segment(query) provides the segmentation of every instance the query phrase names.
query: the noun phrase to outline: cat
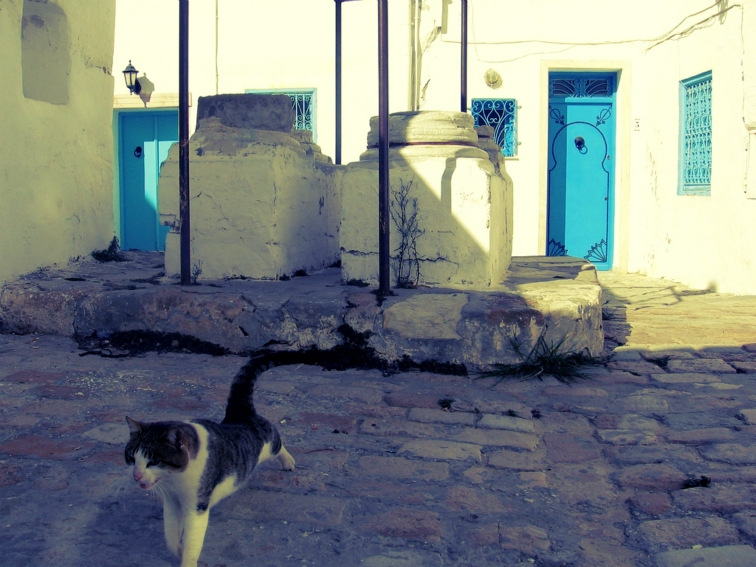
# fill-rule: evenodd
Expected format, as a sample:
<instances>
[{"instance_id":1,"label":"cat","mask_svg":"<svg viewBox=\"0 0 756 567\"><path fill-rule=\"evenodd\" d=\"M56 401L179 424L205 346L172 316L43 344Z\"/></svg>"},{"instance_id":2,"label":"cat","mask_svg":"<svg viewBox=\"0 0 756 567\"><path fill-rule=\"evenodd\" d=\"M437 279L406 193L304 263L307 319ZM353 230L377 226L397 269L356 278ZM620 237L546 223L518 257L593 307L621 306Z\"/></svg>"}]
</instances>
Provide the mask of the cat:
<instances>
[{"instance_id":1,"label":"cat","mask_svg":"<svg viewBox=\"0 0 756 567\"><path fill-rule=\"evenodd\" d=\"M172 553L181 559L181 567L196 567L202 548L208 523L209 511L216 503L243 487L257 464L276 456L283 470L293 470L296 462L282 444L278 431L268 420L256 413L253 402L253 390L256 379L269 366L267 357L259 356L252 359L238 372L231 386L224 419L220 424L204 419L142 423L127 416L126 420L130 430L130 438L125 449L126 464L133 465L133 477L142 489L149 490L157 486L164 503L164 532L167 546Z\"/></svg>"}]
</instances>

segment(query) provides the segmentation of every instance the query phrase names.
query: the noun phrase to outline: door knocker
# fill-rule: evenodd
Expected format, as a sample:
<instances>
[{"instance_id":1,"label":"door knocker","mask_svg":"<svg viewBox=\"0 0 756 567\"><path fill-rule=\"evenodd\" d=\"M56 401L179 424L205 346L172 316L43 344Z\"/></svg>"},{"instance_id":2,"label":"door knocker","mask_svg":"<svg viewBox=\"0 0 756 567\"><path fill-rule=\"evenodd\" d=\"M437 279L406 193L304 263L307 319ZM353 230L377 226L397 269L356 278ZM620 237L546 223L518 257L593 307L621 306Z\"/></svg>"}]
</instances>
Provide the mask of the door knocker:
<instances>
[{"instance_id":1,"label":"door knocker","mask_svg":"<svg viewBox=\"0 0 756 567\"><path fill-rule=\"evenodd\" d=\"M576 147L579 152L579 153L583 154L587 153L587 147L586 147L584 138L580 136L579 136L575 138L574 142Z\"/></svg>"},{"instance_id":2,"label":"door knocker","mask_svg":"<svg viewBox=\"0 0 756 567\"><path fill-rule=\"evenodd\" d=\"M141 146L137 146L134 151L134 156L137 158L141 158L142 154L143 151Z\"/></svg>"}]
</instances>

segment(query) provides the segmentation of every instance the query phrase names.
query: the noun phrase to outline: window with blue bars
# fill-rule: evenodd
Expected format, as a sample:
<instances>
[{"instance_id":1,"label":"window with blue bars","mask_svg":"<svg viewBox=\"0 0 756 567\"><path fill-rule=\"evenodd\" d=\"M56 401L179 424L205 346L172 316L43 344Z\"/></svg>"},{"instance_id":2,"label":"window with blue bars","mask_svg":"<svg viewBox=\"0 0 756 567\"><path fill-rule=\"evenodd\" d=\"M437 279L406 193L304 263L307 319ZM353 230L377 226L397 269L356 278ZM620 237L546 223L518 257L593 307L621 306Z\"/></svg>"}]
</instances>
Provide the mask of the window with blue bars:
<instances>
[{"instance_id":1,"label":"window with blue bars","mask_svg":"<svg viewBox=\"0 0 756 567\"><path fill-rule=\"evenodd\" d=\"M295 116L293 128L297 130L310 130L313 134L313 141L317 143L316 136L316 117L315 113L316 105L316 89L274 89L272 90L246 90L247 93L264 94L284 94L290 97Z\"/></svg>"},{"instance_id":2,"label":"window with blue bars","mask_svg":"<svg viewBox=\"0 0 756 567\"><path fill-rule=\"evenodd\" d=\"M517 131L516 127L517 109L516 99L472 99L471 111L477 127L487 125L494 128L494 140L501 149L503 157L513 157L517 155Z\"/></svg>"},{"instance_id":3,"label":"window with blue bars","mask_svg":"<svg viewBox=\"0 0 756 567\"><path fill-rule=\"evenodd\" d=\"M680 82L680 151L679 194L710 195L711 186L712 154L712 73L709 71Z\"/></svg>"}]
</instances>

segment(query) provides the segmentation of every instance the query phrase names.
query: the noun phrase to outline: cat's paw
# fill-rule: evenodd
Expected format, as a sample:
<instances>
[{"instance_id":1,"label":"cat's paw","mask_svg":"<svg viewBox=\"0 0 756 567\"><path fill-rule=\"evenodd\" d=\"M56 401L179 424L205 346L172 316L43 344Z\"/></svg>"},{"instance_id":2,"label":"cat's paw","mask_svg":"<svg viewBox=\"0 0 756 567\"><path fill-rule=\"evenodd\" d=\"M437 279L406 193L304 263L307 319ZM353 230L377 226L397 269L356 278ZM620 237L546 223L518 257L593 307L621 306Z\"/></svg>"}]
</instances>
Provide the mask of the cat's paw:
<instances>
[{"instance_id":1,"label":"cat's paw","mask_svg":"<svg viewBox=\"0 0 756 567\"><path fill-rule=\"evenodd\" d=\"M181 560L183 553L183 546L179 543L174 543L170 541L166 540L166 544L170 552L175 556Z\"/></svg>"},{"instance_id":2,"label":"cat's paw","mask_svg":"<svg viewBox=\"0 0 756 567\"><path fill-rule=\"evenodd\" d=\"M294 459L283 446L277 456L283 470L287 470L290 471L295 469L295 461Z\"/></svg>"}]
</instances>

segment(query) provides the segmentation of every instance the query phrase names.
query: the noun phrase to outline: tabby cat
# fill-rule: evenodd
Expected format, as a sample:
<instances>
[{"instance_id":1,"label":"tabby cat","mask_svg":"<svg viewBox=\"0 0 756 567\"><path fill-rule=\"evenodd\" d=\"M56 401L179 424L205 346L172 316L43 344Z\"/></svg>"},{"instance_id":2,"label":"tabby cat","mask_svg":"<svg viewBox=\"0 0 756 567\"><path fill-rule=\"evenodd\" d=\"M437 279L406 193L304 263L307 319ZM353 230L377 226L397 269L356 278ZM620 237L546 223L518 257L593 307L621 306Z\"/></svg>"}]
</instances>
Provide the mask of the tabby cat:
<instances>
[{"instance_id":1,"label":"tabby cat","mask_svg":"<svg viewBox=\"0 0 756 567\"><path fill-rule=\"evenodd\" d=\"M125 449L126 464L133 465L133 477L142 489L148 490L158 486L164 501L164 532L168 549L181 559L181 567L196 567L202 548L208 523L209 510L219 501L243 487L257 464L276 456L284 470L294 470L295 461L282 444L278 431L269 421L256 413L253 403L253 389L256 378L268 367L264 357L257 357L250 360L237 374L232 384L223 421L219 424L209 420L199 419L185 422L173 421L142 423L126 417L130 432L130 438Z\"/></svg>"}]
</instances>

